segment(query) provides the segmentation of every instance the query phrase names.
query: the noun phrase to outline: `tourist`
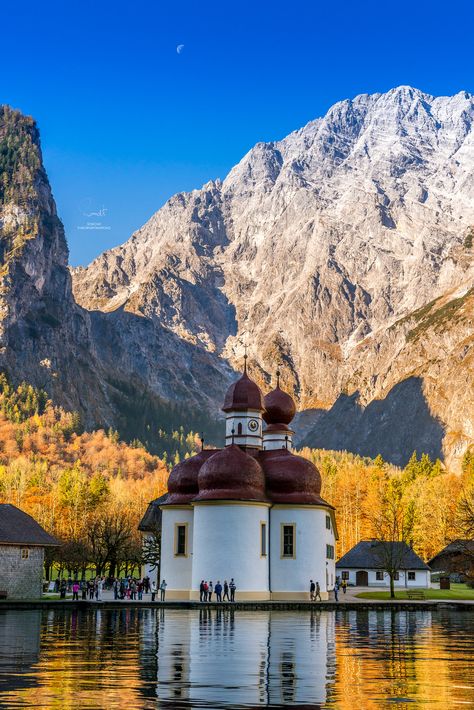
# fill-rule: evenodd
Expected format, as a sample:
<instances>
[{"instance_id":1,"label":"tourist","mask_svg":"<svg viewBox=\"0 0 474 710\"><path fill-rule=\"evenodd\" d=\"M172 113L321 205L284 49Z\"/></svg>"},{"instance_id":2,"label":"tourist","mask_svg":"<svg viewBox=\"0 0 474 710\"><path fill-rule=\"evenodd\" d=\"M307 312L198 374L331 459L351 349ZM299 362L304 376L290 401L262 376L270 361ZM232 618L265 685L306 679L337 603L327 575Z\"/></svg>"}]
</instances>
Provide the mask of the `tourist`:
<instances>
[{"instance_id":1,"label":"tourist","mask_svg":"<svg viewBox=\"0 0 474 710\"><path fill-rule=\"evenodd\" d=\"M130 585L130 597L132 600L136 600L136 595L137 587L136 583L134 579L132 579Z\"/></svg>"},{"instance_id":2,"label":"tourist","mask_svg":"<svg viewBox=\"0 0 474 710\"><path fill-rule=\"evenodd\" d=\"M222 586L219 580L215 586L216 601L218 602L222 602Z\"/></svg>"},{"instance_id":3,"label":"tourist","mask_svg":"<svg viewBox=\"0 0 474 710\"><path fill-rule=\"evenodd\" d=\"M335 601L338 602L338 596L339 586L337 582L336 582L334 586L334 591Z\"/></svg>"},{"instance_id":4,"label":"tourist","mask_svg":"<svg viewBox=\"0 0 474 710\"><path fill-rule=\"evenodd\" d=\"M88 581L88 582L89 600L93 600L94 596L94 582L92 579Z\"/></svg>"},{"instance_id":5,"label":"tourist","mask_svg":"<svg viewBox=\"0 0 474 710\"><path fill-rule=\"evenodd\" d=\"M144 591L145 593L149 593L150 589L150 580L149 576L146 576L143 580L143 585Z\"/></svg>"},{"instance_id":6,"label":"tourist","mask_svg":"<svg viewBox=\"0 0 474 710\"><path fill-rule=\"evenodd\" d=\"M139 581L137 587L138 596L138 600L142 600L143 598L143 582L141 581Z\"/></svg>"},{"instance_id":7,"label":"tourist","mask_svg":"<svg viewBox=\"0 0 474 710\"><path fill-rule=\"evenodd\" d=\"M60 598L63 599L66 597L67 584L65 580L63 579L60 584Z\"/></svg>"},{"instance_id":8,"label":"tourist","mask_svg":"<svg viewBox=\"0 0 474 710\"><path fill-rule=\"evenodd\" d=\"M208 588L208 583L206 580L204 583L204 601L207 602L208 600L208 592L209 586Z\"/></svg>"},{"instance_id":9,"label":"tourist","mask_svg":"<svg viewBox=\"0 0 474 710\"><path fill-rule=\"evenodd\" d=\"M346 594L347 582L346 580L342 580L341 586L342 586L343 593Z\"/></svg>"},{"instance_id":10,"label":"tourist","mask_svg":"<svg viewBox=\"0 0 474 710\"><path fill-rule=\"evenodd\" d=\"M212 581L210 581L208 587L208 601L211 602L211 599L213 591L213 585Z\"/></svg>"},{"instance_id":11,"label":"tourist","mask_svg":"<svg viewBox=\"0 0 474 710\"><path fill-rule=\"evenodd\" d=\"M236 585L233 578L232 577L229 585L230 593L230 600L231 602L235 602L235 597Z\"/></svg>"},{"instance_id":12,"label":"tourist","mask_svg":"<svg viewBox=\"0 0 474 710\"><path fill-rule=\"evenodd\" d=\"M226 598L228 602L229 600L229 588L227 580L224 580L223 595L223 599L225 602Z\"/></svg>"},{"instance_id":13,"label":"tourist","mask_svg":"<svg viewBox=\"0 0 474 710\"><path fill-rule=\"evenodd\" d=\"M157 591L157 585L154 579L153 582L151 584L151 601L154 602L155 600L156 595Z\"/></svg>"},{"instance_id":14,"label":"tourist","mask_svg":"<svg viewBox=\"0 0 474 710\"><path fill-rule=\"evenodd\" d=\"M203 602L204 600L204 580L201 580L200 587L200 602Z\"/></svg>"},{"instance_id":15,"label":"tourist","mask_svg":"<svg viewBox=\"0 0 474 710\"><path fill-rule=\"evenodd\" d=\"M79 600L78 594L80 588L78 580L75 580L72 586L73 597L72 595L73 602L75 600Z\"/></svg>"},{"instance_id":16,"label":"tourist","mask_svg":"<svg viewBox=\"0 0 474 710\"><path fill-rule=\"evenodd\" d=\"M160 586L161 594L160 598L161 602L164 602L165 600L165 596L167 584L164 578Z\"/></svg>"},{"instance_id":17,"label":"tourist","mask_svg":"<svg viewBox=\"0 0 474 710\"><path fill-rule=\"evenodd\" d=\"M84 580L82 580L81 583L81 594L82 600L86 601L87 599L87 582Z\"/></svg>"},{"instance_id":18,"label":"tourist","mask_svg":"<svg viewBox=\"0 0 474 710\"><path fill-rule=\"evenodd\" d=\"M316 582L315 595L315 602L318 598L320 602L322 601L321 596L320 590L320 586L319 582Z\"/></svg>"},{"instance_id":19,"label":"tourist","mask_svg":"<svg viewBox=\"0 0 474 710\"><path fill-rule=\"evenodd\" d=\"M55 581L55 592L58 593L59 593L60 587L60 578L58 577Z\"/></svg>"},{"instance_id":20,"label":"tourist","mask_svg":"<svg viewBox=\"0 0 474 710\"><path fill-rule=\"evenodd\" d=\"M316 586L313 580L311 578L310 583L310 600L314 602L316 598L316 593L315 595L316 590Z\"/></svg>"},{"instance_id":21,"label":"tourist","mask_svg":"<svg viewBox=\"0 0 474 710\"><path fill-rule=\"evenodd\" d=\"M121 579L119 589L119 594L120 600L124 600L125 596L125 583L124 579Z\"/></svg>"},{"instance_id":22,"label":"tourist","mask_svg":"<svg viewBox=\"0 0 474 710\"><path fill-rule=\"evenodd\" d=\"M102 596L104 585L105 578L99 577L97 581L97 586L96 597L97 601L102 601Z\"/></svg>"}]
</instances>

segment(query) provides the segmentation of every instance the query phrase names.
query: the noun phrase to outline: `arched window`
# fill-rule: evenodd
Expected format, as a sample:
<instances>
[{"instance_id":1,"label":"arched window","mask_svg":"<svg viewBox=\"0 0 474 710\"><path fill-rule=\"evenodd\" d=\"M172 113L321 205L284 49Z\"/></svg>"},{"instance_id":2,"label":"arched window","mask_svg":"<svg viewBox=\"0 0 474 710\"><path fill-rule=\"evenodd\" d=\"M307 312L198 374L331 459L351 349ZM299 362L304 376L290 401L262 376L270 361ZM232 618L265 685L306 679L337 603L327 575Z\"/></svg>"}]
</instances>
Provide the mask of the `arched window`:
<instances>
[{"instance_id":1,"label":"arched window","mask_svg":"<svg viewBox=\"0 0 474 710\"><path fill-rule=\"evenodd\" d=\"M242 423L238 423L237 435L240 436L242 435Z\"/></svg>"}]
</instances>

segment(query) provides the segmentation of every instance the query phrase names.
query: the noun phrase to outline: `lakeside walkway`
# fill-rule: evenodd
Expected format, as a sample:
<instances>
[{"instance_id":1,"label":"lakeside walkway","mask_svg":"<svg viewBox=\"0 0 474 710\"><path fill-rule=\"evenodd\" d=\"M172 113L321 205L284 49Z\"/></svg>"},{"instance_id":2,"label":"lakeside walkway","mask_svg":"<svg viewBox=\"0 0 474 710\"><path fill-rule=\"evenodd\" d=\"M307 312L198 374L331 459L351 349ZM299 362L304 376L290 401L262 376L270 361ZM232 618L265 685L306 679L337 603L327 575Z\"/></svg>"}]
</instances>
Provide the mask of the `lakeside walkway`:
<instances>
[{"instance_id":1,"label":"lakeside walkway","mask_svg":"<svg viewBox=\"0 0 474 710\"><path fill-rule=\"evenodd\" d=\"M0 600L0 609L42 609L47 608L88 609L121 609L125 608L190 609L286 610L296 610L303 611L318 610L384 609L407 610L417 609L436 610L440 608L461 609L474 612L474 600L434 599L417 600L401 599L372 599L360 598L355 595L373 590L373 588L347 588L346 595L340 590L338 603L333 598L323 602L299 601L239 601L237 593L235 602L164 601L159 602L159 592L155 601L151 602L151 594L144 594L142 600L115 600L111 591L103 591L102 601L86 600L73 601L71 594L65 599L53 598L49 595L39 600Z\"/></svg>"}]
</instances>

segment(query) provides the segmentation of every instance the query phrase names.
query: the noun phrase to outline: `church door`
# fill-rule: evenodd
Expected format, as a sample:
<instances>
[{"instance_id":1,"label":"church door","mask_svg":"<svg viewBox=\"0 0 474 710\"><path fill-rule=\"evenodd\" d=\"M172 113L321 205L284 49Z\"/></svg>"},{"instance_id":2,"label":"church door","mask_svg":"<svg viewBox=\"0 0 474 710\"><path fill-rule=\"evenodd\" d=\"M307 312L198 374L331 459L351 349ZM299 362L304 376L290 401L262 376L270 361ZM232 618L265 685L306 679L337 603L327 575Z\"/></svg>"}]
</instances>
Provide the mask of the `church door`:
<instances>
[{"instance_id":1,"label":"church door","mask_svg":"<svg viewBox=\"0 0 474 710\"><path fill-rule=\"evenodd\" d=\"M356 574L356 586L368 586L368 572L364 570L358 570Z\"/></svg>"}]
</instances>

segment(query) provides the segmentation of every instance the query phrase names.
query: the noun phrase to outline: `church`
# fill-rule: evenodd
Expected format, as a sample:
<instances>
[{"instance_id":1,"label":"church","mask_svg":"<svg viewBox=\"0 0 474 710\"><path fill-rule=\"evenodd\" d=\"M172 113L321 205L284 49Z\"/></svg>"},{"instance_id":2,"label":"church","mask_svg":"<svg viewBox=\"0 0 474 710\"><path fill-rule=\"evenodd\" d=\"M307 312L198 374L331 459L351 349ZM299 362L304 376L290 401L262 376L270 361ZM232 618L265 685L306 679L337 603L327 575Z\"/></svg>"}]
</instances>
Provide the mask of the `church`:
<instances>
[{"instance_id":1,"label":"church","mask_svg":"<svg viewBox=\"0 0 474 710\"><path fill-rule=\"evenodd\" d=\"M225 414L225 447L221 449L205 449L176 465L170 473L167 494L151 504L139 528L146 534L146 518L161 519L161 578L167 582L167 600L198 600L201 581L235 581L238 600L304 600L309 598L310 579L319 582L322 599L326 599L335 582L335 544L337 532L334 508L321 497L321 476L314 464L292 452L292 430L290 426L296 412L294 400L280 388L279 373L276 387L264 397L259 387L249 376L245 364L243 374L227 391L222 409Z\"/></svg>"}]
</instances>

